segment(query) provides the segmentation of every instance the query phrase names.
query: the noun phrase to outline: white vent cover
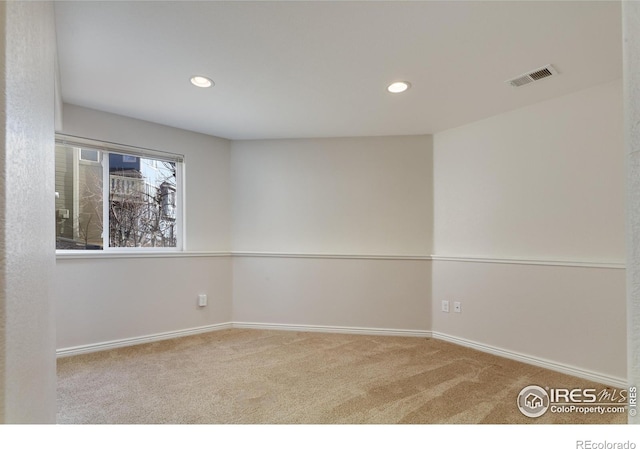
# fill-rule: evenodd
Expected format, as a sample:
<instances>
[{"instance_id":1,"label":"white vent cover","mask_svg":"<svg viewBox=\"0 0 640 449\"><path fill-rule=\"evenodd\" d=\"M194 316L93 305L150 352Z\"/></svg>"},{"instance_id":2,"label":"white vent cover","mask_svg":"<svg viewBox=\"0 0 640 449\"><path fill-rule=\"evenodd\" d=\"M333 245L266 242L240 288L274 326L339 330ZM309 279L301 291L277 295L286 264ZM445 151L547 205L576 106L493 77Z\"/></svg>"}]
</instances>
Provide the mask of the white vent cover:
<instances>
[{"instance_id":1,"label":"white vent cover","mask_svg":"<svg viewBox=\"0 0 640 449\"><path fill-rule=\"evenodd\" d=\"M519 87L539 80L545 78L558 74L557 70L550 64L543 67L539 68L527 73L506 81L509 84L514 87Z\"/></svg>"}]
</instances>

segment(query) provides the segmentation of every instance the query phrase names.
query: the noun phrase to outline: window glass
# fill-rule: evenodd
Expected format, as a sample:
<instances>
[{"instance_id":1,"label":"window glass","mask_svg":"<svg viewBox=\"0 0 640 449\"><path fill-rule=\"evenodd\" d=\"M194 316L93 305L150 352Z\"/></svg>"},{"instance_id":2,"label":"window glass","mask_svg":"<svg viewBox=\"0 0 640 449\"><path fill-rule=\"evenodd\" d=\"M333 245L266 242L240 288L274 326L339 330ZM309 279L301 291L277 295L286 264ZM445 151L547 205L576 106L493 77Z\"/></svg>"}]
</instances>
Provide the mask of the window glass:
<instances>
[{"instance_id":1,"label":"window glass","mask_svg":"<svg viewBox=\"0 0 640 449\"><path fill-rule=\"evenodd\" d=\"M110 189L109 196L109 247L176 247L177 239L175 204L176 180L176 162L157 161L153 159L110 153L109 158L110 163L109 174Z\"/></svg>"},{"instance_id":2,"label":"window glass","mask_svg":"<svg viewBox=\"0 0 640 449\"><path fill-rule=\"evenodd\" d=\"M89 150L93 153L86 153L80 148L57 144L55 148L55 187L58 194L56 200L56 249L102 249L103 243L102 233L103 227L103 167L99 164L78 164L79 158L93 154L97 160L98 150Z\"/></svg>"},{"instance_id":3,"label":"window glass","mask_svg":"<svg viewBox=\"0 0 640 449\"><path fill-rule=\"evenodd\" d=\"M80 156L81 160L85 161L94 162L99 162L99 152L98 150L88 149L82 149L81 147L80 152Z\"/></svg>"},{"instance_id":4,"label":"window glass","mask_svg":"<svg viewBox=\"0 0 640 449\"><path fill-rule=\"evenodd\" d=\"M119 149L112 151L81 147L58 141L56 148L56 248L60 250L127 248L170 248L179 249L179 216L177 200L180 189L178 182L181 157L177 156L175 161L168 157L158 158L135 154L125 154ZM80 161L97 162L89 164Z\"/></svg>"}]
</instances>

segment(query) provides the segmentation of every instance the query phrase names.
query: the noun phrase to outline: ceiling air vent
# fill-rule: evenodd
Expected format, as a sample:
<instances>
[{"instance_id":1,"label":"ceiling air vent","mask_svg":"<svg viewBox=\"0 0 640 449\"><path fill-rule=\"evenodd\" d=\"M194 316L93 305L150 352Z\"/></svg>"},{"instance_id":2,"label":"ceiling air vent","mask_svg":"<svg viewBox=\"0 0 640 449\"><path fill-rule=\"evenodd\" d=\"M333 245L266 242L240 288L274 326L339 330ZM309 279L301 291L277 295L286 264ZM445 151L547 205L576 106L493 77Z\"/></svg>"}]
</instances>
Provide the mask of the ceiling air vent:
<instances>
[{"instance_id":1,"label":"ceiling air vent","mask_svg":"<svg viewBox=\"0 0 640 449\"><path fill-rule=\"evenodd\" d=\"M557 70L550 64L543 67L537 69L528 73L524 74L512 79L505 81L514 87L519 87L539 80L545 78L558 74Z\"/></svg>"}]
</instances>

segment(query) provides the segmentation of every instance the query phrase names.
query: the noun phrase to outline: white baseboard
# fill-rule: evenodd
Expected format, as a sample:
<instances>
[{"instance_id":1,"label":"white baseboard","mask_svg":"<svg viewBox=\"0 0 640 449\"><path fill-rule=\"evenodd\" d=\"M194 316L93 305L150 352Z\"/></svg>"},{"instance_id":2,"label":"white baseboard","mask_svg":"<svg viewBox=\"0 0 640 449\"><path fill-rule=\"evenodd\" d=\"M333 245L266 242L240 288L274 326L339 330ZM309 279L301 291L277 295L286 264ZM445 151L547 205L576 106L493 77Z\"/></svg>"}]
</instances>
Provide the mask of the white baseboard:
<instances>
[{"instance_id":1,"label":"white baseboard","mask_svg":"<svg viewBox=\"0 0 640 449\"><path fill-rule=\"evenodd\" d=\"M59 349L55 352L58 358L101 351L160 341L165 340L193 335L231 328L233 324L229 322L175 331L166 332L143 336L110 341Z\"/></svg>"},{"instance_id":2,"label":"white baseboard","mask_svg":"<svg viewBox=\"0 0 640 449\"><path fill-rule=\"evenodd\" d=\"M625 389L629 387L626 379L611 376L544 359L523 354L488 345L438 332L432 332L433 338L445 341L494 355L554 371L607 385L616 388Z\"/></svg>"},{"instance_id":3,"label":"white baseboard","mask_svg":"<svg viewBox=\"0 0 640 449\"><path fill-rule=\"evenodd\" d=\"M294 325L242 322L229 322L176 331L166 332L143 336L59 349L55 352L58 358L95 352L176 338L232 328L291 331L370 335L415 337L430 338L432 333L428 331L376 328L321 326Z\"/></svg>"},{"instance_id":4,"label":"white baseboard","mask_svg":"<svg viewBox=\"0 0 640 449\"><path fill-rule=\"evenodd\" d=\"M629 388L626 379L618 378L535 357L457 337L438 332L419 330L406 330L378 328L366 328L323 326L291 325L260 323L234 322L232 327L237 328L290 331L309 332L320 332L350 334L434 338L516 361L585 379L622 389Z\"/></svg>"},{"instance_id":5,"label":"white baseboard","mask_svg":"<svg viewBox=\"0 0 640 449\"><path fill-rule=\"evenodd\" d=\"M382 328L350 327L314 325L299 325L247 322L228 322L223 323L181 330L92 344L60 349L56 351L57 357L64 357L148 343L232 328L308 332L409 337L434 338L516 361L585 379L622 389L629 388L626 379L619 378L528 355L441 333L424 330L413 330Z\"/></svg>"},{"instance_id":6,"label":"white baseboard","mask_svg":"<svg viewBox=\"0 0 640 449\"><path fill-rule=\"evenodd\" d=\"M313 325L299 325L279 324L265 323L243 322L233 322L233 328L250 329L273 330L289 331L330 333L343 334L372 335L389 336L419 337L426 338L431 337L431 332L423 330L411 330L380 328L348 327Z\"/></svg>"}]
</instances>

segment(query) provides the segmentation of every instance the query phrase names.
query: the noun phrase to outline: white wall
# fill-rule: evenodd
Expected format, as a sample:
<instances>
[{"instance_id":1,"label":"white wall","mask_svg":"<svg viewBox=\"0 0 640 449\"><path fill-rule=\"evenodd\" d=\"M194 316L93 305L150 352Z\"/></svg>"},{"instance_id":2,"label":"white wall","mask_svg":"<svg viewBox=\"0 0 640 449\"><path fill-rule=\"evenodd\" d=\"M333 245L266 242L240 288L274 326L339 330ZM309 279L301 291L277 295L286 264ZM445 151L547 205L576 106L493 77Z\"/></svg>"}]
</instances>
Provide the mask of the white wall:
<instances>
[{"instance_id":1,"label":"white wall","mask_svg":"<svg viewBox=\"0 0 640 449\"><path fill-rule=\"evenodd\" d=\"M411 330L428 330L430 321L430 262L423 260L411 260L409 256L429 255L431 251L432 197L432 141L430 136L388 137L239 141L232 142L233 252L250 253L234 259L234 321L279 324ZM393 259L366 259L367 255L395 255ZM261 257L254 253L278 253L280 257ZM335 257L297 257L310 254L339 256Z\"/></svg>"},{"instance_id":2,"label":"white wall","mask_svg":"<svg viewBox=\"0 0 640 449\"><path fill-rule=\"evenodd\" d=\"M433 261L433 331L519 354L544 360L613 380L623 384L626 377L625 274L624 269L607 269L561 266L489 263L472 263L461 261ZM441 300L450 300L451 313L440 312ZM462 313L453 313L453 301L462 301Z\"/></svg>"},{"instance_id":3,"label":"white wall","mask_svg":"<svg viewBox=\"0 0 640 449\"><path fill-rule=\"evenodd\" d=\"M456 260L435 260L433 272L433 331L442 333L622 379L626 377L624 287L624 166L621 82L613 82L434 135L434 245L437 256L452 257ZM439 312L441 300L462 301L463 314ZM485 262L469 260L467 255L498 260ZM544 260L543 265L527 264L525 260ZM517 265L504 264L504 259L515 260ZM556 266L556 261L566 261L568 266Z\"/></svg>"},{"instance_id":4,"label":"white wall","mask_svg":"<svg viewBox=\"0 0 640 449\"><path fill-rule=\"evenodd\" d=\"M230 322L231 318L231 258L206 253L228 252L230 248L230 144L227 140L70 105L64 105L63 133L70 135L164 151L185 154L186 224L186 253L177 258L157 256L150 258L101 258L92 253L82 259L58 257L56 266L58 349L87 345ZM197 296L200 292L209 295L209 305L204 308L196 307Z\"/></svg>"},{"instance_id":5,"label":"white wall","mask_svg":"<svg viewBox=\"0 0 640 449\"><path fill-rule=\"evenodd\" d=\"M388 137L238 141L232 142L233 251L296 253L429 255L432 247L432 141L430 136Z\"/></svg>"},{"instance_id":6,"label":"white wall","mask_svg":"<svg viewBox=\"0 0 640 449\"><path fill-rule=\"evenodd\" d=\"M434 252L439 255L481 256L623 262L625 253L624 228L624 169L622 99L621 83L616 81L434 135Z\"/></svg>"},{"instance_id":7,"label":"white wall","mask_svg":"<svg viewBox=\"0 0 640 449\"><path fill-rule=\"evenodd\" d=\"M54 181L53 177L54 89L54 36L53 5L48 2L0 2L0 9L0 119L0 173L0 304L0 423L54 423L56 414L55 327L53 304L54 236Z\"/></svg>"},{"instance_id":8,"label":"white wall","mask_svg":"<svg viewBox=\"0 0 640 449\"><path fill-rule=\"evenodd\" d=\"M354 328L364 331L374 329L382 331L429 331L431 324L430 296L431 292L431 262L427 260L409 260L275 257L234 257L233 264L234 281L233 286L234 295L233 312L234 322L286 325L321 326L344 328Z\"/></svg>"},{"instance_id":9,"label":"white wall","mask_svg":"<svg viewBox=\"0 0 640 449\"><path fill-rule=\"evenodd\" d=\"M58 260L57 265L58 316L57 321L58 331L57 348L68 348L114 341L208 326L231 321L231 262L229 257L187 256L181 257L108 258ZM197 296L201 293L207 293L209 305L203 308L197 306Z\"/></svg>"}]
</instances>

